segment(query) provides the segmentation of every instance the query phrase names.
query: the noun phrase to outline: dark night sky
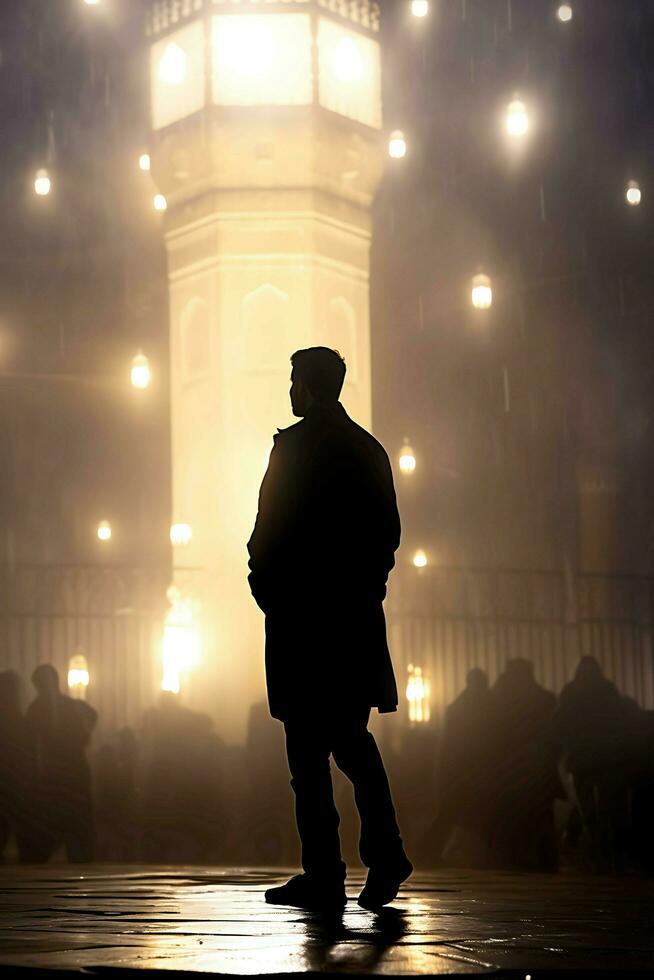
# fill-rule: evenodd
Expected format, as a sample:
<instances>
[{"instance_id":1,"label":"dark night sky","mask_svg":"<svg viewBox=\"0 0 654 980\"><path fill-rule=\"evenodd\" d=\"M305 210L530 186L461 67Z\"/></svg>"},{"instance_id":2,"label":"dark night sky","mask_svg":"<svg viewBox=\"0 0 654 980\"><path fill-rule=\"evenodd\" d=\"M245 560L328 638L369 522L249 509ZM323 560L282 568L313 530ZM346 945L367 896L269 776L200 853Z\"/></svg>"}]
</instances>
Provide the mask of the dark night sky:
<instances>
[{"instance_id":1,"label":"dark night sky","mask_svg":"<svg viewBox=\"0 0 654 980\"><path fill-rule=\"evenodd\" d=\"M372 295L375 428L393 455L407 434L418 452L422 471L411 490L402 492L406 547L428 544L453 563L558 566L565 555L577 562L579 469L601 473L614 498L620 532L612 567L651 571L654 564L654 466L651 460L653 368L652 202L654 6L649 0L575 0L572 24L559 24L550 0L433 0L433 15L421 24L407 17L405 3L384 3L386 125L406 131L411 152L399 166L390 165L376 205ZM1 380L0 446L6 479L0 492L0 523L10 547L22 560L95 561L99 555L92 528L102 516L116 525L115 558L131 562L166 560L169 511L168 437L165 386L167 311L161 220L151 209L152 182L136 166L147 139L147 77L138 3L119 0L93 9L76 0L12 0L0 12L0 180L4 225L0 255L0 372L49 372L105 376L94 386ZM501 111L516 90L539 113L523 160L510 160L501 130ZM159 380L154 395L140 405L125 387L130 359L140 346L151 356ZM495 303L482 325L469 306L469 281L481 263L493 276ZM33 172L45 164L53 172L54 194L44 202L32 194ZM634 176L645 193L641 208L627 208L623 191Z\"/></svg>"}]
</instances>

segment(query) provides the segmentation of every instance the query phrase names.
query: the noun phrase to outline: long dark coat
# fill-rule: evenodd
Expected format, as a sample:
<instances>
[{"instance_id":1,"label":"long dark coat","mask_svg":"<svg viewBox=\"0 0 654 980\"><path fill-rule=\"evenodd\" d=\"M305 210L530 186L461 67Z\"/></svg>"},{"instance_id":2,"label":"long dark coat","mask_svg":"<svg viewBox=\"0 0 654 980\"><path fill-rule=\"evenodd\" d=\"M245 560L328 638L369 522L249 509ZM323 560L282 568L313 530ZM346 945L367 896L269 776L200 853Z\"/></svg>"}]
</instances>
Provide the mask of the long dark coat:
<instances>
[{"instance_id":1,"label":"long dark coat","mask_svg":"<svg viewBox=\"0 0 654 980\"><path fill-rule=\"evenodd\" d=\"M259 496L259 512L249 544L251 592L266 616L266 675L271 715L281 719L323 707L336 711L346 707L378 707L380 711L394 711L397 706L397 690L387 643L383 604L387 580L400 539L400 524L390 464L386 452L373 436L351 420L339 402L331 406L314 405L303 420L277 434Z\"/></svg>"}]
</instances>

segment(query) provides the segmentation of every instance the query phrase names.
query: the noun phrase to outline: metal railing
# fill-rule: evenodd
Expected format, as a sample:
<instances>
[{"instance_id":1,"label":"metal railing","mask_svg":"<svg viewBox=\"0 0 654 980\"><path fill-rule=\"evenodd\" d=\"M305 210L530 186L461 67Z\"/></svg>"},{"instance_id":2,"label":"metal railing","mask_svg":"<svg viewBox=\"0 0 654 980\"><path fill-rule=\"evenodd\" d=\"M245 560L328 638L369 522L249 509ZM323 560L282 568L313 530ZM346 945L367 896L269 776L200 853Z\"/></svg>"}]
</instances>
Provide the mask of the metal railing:
<instances>
[{"instance_id":1,"label":"metal railing","mask_svg":"<svg viewBox=\"0 0 654 980\"><path fill-rule=\"evenodd\" d=\"M436 720L464 687L467 671L476 666L486 671L492 684L510 658L521 657L531 660L538 681L557 693L570 678L582 656L594 656L620 690L646 708L654 708L653 629L654 579L632 575L568 574L551 571L437 568L421 570L403 567L394 572L387 604L389 642L401 682L407 675L409 665L420 666L431 682L432 712Z\"/></svg>"}]
</instances>

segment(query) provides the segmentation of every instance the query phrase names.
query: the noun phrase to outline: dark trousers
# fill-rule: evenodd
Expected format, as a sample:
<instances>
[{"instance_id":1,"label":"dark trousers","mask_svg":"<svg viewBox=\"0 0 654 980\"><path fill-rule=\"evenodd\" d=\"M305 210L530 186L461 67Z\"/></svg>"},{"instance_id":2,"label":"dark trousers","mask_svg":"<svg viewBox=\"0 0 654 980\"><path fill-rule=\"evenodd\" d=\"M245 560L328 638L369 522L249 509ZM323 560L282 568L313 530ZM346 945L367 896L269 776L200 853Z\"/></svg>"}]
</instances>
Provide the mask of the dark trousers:
<instances>
[{"instance_id":1,"label":"dark trousers","mask_svg":"<svg viewBox=\"0 0 654 980\"><path fill-rule=\"evenodd\" d=\"M338 828L340 819L334 803L330 764L330 755L353 784L356 804L361 819L360 851L361 861L368 867L382 867L396 863L404 854L388 781L380 753L373 736L367 729L370 709L342 712L330 717L322 713L285 720L287 754L296 801L296 818L302 846L302 866L307 873L321 877L345 878L345 865L342 861Z\"/></svg>"}]
</instances>

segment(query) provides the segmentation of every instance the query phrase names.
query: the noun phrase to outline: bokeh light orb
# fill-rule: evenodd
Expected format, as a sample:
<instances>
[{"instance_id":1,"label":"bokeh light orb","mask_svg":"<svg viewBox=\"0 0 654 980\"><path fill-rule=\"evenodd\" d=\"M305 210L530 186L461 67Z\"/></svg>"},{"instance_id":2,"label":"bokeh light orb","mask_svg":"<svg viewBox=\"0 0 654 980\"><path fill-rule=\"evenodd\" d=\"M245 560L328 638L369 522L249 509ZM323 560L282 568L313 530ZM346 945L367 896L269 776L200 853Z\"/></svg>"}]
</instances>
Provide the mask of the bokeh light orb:
<instances>
[{"instance_id":1,"label":"bokeh light orb","mask_svg":"<svg viewBox=\"0 0 654 980\"><path fill-rule=\"evenodd\" d=\"M401 472L406 475L409 475L414 473L416 469L416 459L415 454L407 439L405 439L403 447L401 450L399 458L399 464Z\"/></svg>"},{"instance_id":2,"label":"bokeh light orb","mask_svg":"<svg viewBox=\"0 0 654 980\"><path fill-rule=\"evenodd\" d=\"M157 193L153 199L153 206L156 211L161 212L165 212L167 209L167 200L165 196L161 193Z\"/></svg>"},{"instance_id":3,"label":"bokeh light orb","mask_svg":"<svg viewBox=\"0 0 654 980\"><path fill-rule=\"evenodd\" d=\"M567 23L571 21L573 16L573 11L572 6L568 3L562 3L558 8L557 12L557 16L560 21L564 23Z\"/></svg>"},{"instance_id":4,"label":"bokeh light orb","mask_svg":"<svg viewBox=\"0 0 654 980\"><path fill-rule=\"evenodd\" d=\"M507 132L511 137L518 138L523 137L528 132L529 126L529 120L526 105L520 98L514 98L510 103L507 110L506 119L506 126Z\"/></svg>"},{"instance_id":5,"label":"bokeh light orb","mask_svg":"<svg viewBox=\"0 0 654 980\"><path fill-rule=\"evenodd\" d=\"M112 530L111 526L109 522L104 520L99 523L96 531L98 539L103 542L109 541L112 537Z\"/></svg>"},{"instance_id":6,"label":"bokeh light orb","mask_svg":"<svg viewBox=\"0 0 654 980\"><path fill-rule=\"evenodd\" d=\"M626 199L629 205L633 207L640 205L642 198L642 193L638 182L634 180L630 180L626 192Z\"/></svg>"},{"instance_id":7,"label":"bokeh light orb","mask_svg":"<svg viewBox=\"0 0 654 980\"><path fill-rule=\"evenodd\" d=\"M34 190L37 196L47 196L51 193L52 183L48 171L45 169L41 169L37 171L34 181Z\"/></svg>"},{"instance_id":8,"label":"bokeh light orb","mask_svg":"<svg viewBox=\"0 0 654 980\"><path fill-rule=\"evenodd\" d=\"M493 295L490 277L482 273L480 273L474 276L472 283L471 297L473 306L477 309L482 310L486 310L491 307L493 300Z\"/></svg>"},{"instance_id":9,"label":"bokeh light orb","mask_svg":"<svg viewBox=\"0 0 654 980\"><path fill-rule=\"evenodd\" d=\"M411 12L414 17L419 18L423 18L427 16L429 12L429 4L428 0L412 0L411 5Z\"/></svg>"},{"instance_id":10,"label":"bokeh light orb","mask_svg":"<svg viewBox=\"0 0 654 980\"><path fill-rule=\"evenodd\" d=\"M394 159L401 159L405 157L407 152L407 146L406 139L403 132L399 130L396 130L391 133L389 140L388 149L389 156Z\"/></svg>"},{"instance_id":11,"label":"bokeh light orb","mask_svg":"<svg viewBox=\"0 0 654 980\"><path fill-rule=\"evenodd\" d=\"M183 547L189 545L192 539L192 526L186 523L174 523L170 529L170 538L171 542L174 546Z\"/></svg>"},{"instance_id":12,"label":"bokeh light orb","mask_svg":"<svg viewBox=\"0 0 654 980\"><path fill-rule=\"evenodd\" d=\"M139 158L139 167L142 172L149 172L151 169L151 159L149 153L142 153Z\"/></svg>"},{"instance_id":13,"label":"bokeh light orb","mask_svg":"<svg viewBox=\"0 0 654 980\"><path fill-rule=\"evenodd\" d=\"M412 562L414 566L419 569L425 568L428 563L428 559L426 554L423 549L418 549L413 556Z\"/></svg>"},{"instance_id":14,"label":"bokeh light orb","mask_svg":"<svg viewBox=\"0 0 654 980\"><path fill-rule=\"evenodd\" d=\"M151 372L148 358L141 351L132 359L131 370L131 383L133 387L142 390L148 388L151 382Z\"/></svg>"}]
</instances>

